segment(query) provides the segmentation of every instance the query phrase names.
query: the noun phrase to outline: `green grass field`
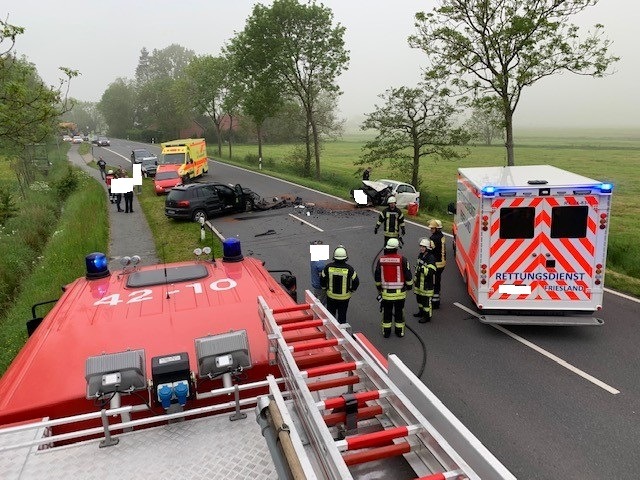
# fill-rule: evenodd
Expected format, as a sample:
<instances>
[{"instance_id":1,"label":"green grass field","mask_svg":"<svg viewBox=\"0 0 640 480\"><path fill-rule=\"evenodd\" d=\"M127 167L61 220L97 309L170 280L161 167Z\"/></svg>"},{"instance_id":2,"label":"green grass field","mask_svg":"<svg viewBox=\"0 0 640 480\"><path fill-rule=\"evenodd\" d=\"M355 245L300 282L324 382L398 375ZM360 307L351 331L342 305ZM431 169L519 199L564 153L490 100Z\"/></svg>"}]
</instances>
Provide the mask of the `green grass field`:
<instances>
[{"instance_id":1,"label":"green grass field","mask_svg":"<svg viewBox=\"0 0 640 480\"><path fill-rule=\"evenodd\" d=\"M640 183L637 179L640 165L640 130L566 130L533 130L521 132L516 138L515 159L517 165L550 164L600 181L613 183L614 187L608 259L608 267L612 275L606 278L609 287L640 295L640 253L638 249L640 234L637 220L640 216ZM353 135L336 142L328 142L323 145L320 181L299 177L284 159L294 150L292 145L263 145L263 172L300 183L345 198L349 198L349 190L359 185L361 165L354 164L360 159L366 136ZM461 167L495 166L506 165L506 153L503 146L468 146L469 155L461 160L447 161L426 159L421 162L421 213L415 220L426 221L434 216L441 218L449 230L452 217L446 214L447 203L455 201L456 171ZM222 161L228 161L257 170L257 145L235 145L233 149L233 158L229 161L227 149L223 150ZM387 164L373 169L371 178L393 178L405 181L409 179L398 177ZM210 145L209 154L217 159L214 150Z\"/></svg>"}]
</instances>

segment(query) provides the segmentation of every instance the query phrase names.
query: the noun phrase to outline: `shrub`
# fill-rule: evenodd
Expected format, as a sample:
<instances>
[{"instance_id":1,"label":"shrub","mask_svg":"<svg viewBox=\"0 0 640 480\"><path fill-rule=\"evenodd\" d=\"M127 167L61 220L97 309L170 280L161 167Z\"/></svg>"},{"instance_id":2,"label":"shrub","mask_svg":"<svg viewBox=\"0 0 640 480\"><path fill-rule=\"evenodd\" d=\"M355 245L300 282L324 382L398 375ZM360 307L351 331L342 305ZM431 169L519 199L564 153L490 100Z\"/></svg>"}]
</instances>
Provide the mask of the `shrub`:
<instances>
[{"instance_id":1,"label":"shrub","mask_svg":"<svg viewBox=\"0 0 640 480\"><path fill-rule=\"evenodd\" d=\"M18 210L14 200L11 192L5 189L0 188L0 225L4 225L7 220L13 217L17 214Z\"/></svg>"},{"instance_id":2,"label":"shrub","mask_svg":"<svg viewBox=\"0 0 640 480\"><path fill-rule=\"evenodd\" d=\"M71 166L67 166L66 174L65 174L59 179L55 183L55 188L59 199L64 201L77 189L78 185L78 177L76 172Z\"/></svg>"}]
</instances>

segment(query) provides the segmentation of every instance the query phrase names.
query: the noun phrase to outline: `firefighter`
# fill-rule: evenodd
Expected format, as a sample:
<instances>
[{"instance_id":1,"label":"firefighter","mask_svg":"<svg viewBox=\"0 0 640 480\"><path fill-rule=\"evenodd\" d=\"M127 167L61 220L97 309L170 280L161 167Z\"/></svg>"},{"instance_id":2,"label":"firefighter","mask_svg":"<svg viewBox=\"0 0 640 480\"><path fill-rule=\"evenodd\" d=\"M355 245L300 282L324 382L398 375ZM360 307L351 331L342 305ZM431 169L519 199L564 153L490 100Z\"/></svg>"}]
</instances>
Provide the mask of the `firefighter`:
<instances>
[{"instance_id":1,"label":"firefighter","mask_svg":"<svg viewBox=\"0 0 640 480\"><path fill-rule=\"evenodd\" d=\"M404 306L407 291L412 289L413 279L407 258L398 253L399 243L398 238L390 238L385 246L384 253L378 260L374 275L375 284L381 297L381 304L383 313L382 322L382 331L385 338L390 337L392 326L392 317L395 322L395 334L399 337L403 337L405 332Z\"/></svg>"},{"instance_id":2,"label":"firefighter","mask_svg":"<svg viewBox=\"0 0 640 480\"><path fill-rule=\"evenodd\" d=\"M359 285L359 279L353 267L346 263L348 257L347 252L344 246L340 245L334 250L333 257L333 262L326 265L321 273L321 285L323 290L326 290L326 305L327 309L332 315L336 316L339 323L343 324L347 321L346 316L349 302L352 292L356 291Z\"/></svg>"},{"instance_id":3,"label":"firefighter","mask_svg":"<svg viewBox=\"0 0 640 480\"><path fill-rule=\"evenodd\" d=\"M440 305L441 277L446 265L446 250L445 237L442 231L442 221L435 219L430 220L428 225L432 233L430 239L434 244L434 248L433 252L435 257L435 261L436 271L434 283L434 292L432 302L433 309L438 309Z\"/></svg>"},{"instance_id":4,"label":"firefighter","mask_svg":"<svg viewBox=\"0 0 640 480\"><path fill-rule=\"evenodd\" d=\"M430 321L432 317L432 298L434 294L434 283L436 271L435 264L436 260L433 254L434 242L424 237L419 243L420 252L418 257L415 274L414 289L419 309L419 311L412 316L420 318L419 323L425 323Z\"/></svg>"},{"instance_id":5,"label":"firefighter","mask_svg":"<svg viewBox=\"0 0 640 480\"><path fill-rule=\"evenodd\" d=\"M109 197L110 203L114 204L114 197L111 192L111 181L115 178L113 170L108 170L105 180L107 186Z\"/></svg>"},{"instance_id":6,"label":"firefighter","mask_svg":"<svg viewBox=\"0 0 640 480\"><path fill-rule=\"evenodd\" d=\"M401 211L396 206L396 198L392 196L387 199L388 206L379 215L374 231L376 235L381 225L383 225L384 237L384 247L386 247L388 240L392 238L399 239L400 235L404 236L405 232L404 217Z\"/></svg>"}]
</instances>

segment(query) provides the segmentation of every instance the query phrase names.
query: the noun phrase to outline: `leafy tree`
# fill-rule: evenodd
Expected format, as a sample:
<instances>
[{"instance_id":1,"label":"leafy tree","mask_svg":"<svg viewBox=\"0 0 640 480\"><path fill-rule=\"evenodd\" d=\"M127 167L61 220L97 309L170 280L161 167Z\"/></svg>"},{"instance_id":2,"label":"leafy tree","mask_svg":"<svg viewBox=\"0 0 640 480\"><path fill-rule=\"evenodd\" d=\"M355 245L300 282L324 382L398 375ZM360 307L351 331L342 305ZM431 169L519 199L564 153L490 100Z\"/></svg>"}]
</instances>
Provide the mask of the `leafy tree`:
<instances>
[{"instance_id":1,"label":"leafy tree","mask_svg":"<svg viewBox=\"0 0 640 480\"><path fill-rule=\"evenodd\" d=\"M154 49L151 55L144 55L145 48L142 52L136 74L140 70L141 79L142 83L155 79L168 77L174 80L180 78L184 73L185 69L195 55L193 51L185 48L177 44L173 44L161 50Z\"/></svg>"},{"instance_id":2,"label":"leafy tree","mask_svg":"<svg viewBox=\"0 0 640 480\"><path fill-rule=\"evenodd\" d=\"M102 132L103 124L102 116L100 114L97 108L97 103L93 102L83 102L75 100L72 109L61 116L61 120L74 123L80 131L87 133L94 132Z\"/></svg>"},{"instance_id":3,"label":"leafy tree","mask_svg":"<svg viewBox=\"0 0 640 480\"><path fill-rule=\"evenodd\" d=\"M309 127L312 134L307 146L309 153L305 162L305 175L311 175L311 146L315 159L315 177L320 178L320 136L317 123L317 101L322 92L340 93L335 81L338 75L347 67L349 56L344 47L344 26L333 26L333 14L331 10L314 2L304 5L295 0L275 0L270 7L256 3L242 33L232 40L235 60L247 75L253 78L265 77L270 79L286 93L300 101L306 116L305 122Z\"/></svg>"},{"instance_id":4,"label":"leafy tree","mask_svg":"<svg viewBox=\"0 0 640 480\"><path fill-rule=\"evenodd\" d=\"M389 89L379 96L386 102L381 106L376 105L374 112L367 114L361 128L378 130L376 137L363 146L364 153L358 164L372 164L379 165L388 160L406 178L410 178L410 183L419 188L420 183L419 168L421 159L430 156L440 159L460 158L462 155L451 146L462 143L464 135L462 131L453 126L452 121L456 110L449 100L449 91L443 83L443 79L435 75L428 77L426 81L415 88L402 87Z\"/></svg>"},{"instance_id":5,"label":"leafy tree","mask_svg":"<svg viewBox=\"0 0 640 480\"><path fill-rule=\"evenodd\" d=\"M224 105L225 91L227 83L228 63L224 57L214 57L210 55L205 55L192 58L185 70L186 76L190 85L190 96L192 104L196 111L210 119L215 129L218 142L218 155L222 156L222 123L224 116Z\"/></svg>"},{"instance_id":6,"label":"leafy tree","mask_svg":"<svg viewBox=\"0 0 640 480\"><path fill-rule=\"evenodd\" d=\"M108 126L109 134L115 137L126 138L127 132L134 127L135 110L136 102L136 92L134 84L126 79L118 78L108 86L97 105L97 108L104 118Z\"/></svg>"},{"instance_id":7,"label":"leafy tree","mask_svg":"<svg viewBox=\"0 0 640 480\"><path fill-rule=\"evenodd\" d=\"M564 71L601 78L618 58L607 54L611 41L602 38L603 25L598 24L581 40L577 26L568 22L570 17L596 4L599 0L503 0L499 1L477 0L443 0L441 6L428 13L420 12L416 14L417 34L410 37L410 45L425 51L433 65L444 67L458 76L458 84L462 89L480 96L497 95L500 100L505 124L508 165L514 165L513 116L524 88L530 86L542 78Z\"/></svg>"},{"instance_id":8,"label":"leafy tree","mask_svg":"<svg viewBox=\"0 0 640 480\"><path fill-rule=\"evenodd\" d=\"M166 76L152 79L138 88L138 101L142 108L139 113L141 122L147 126L154 126L163 141L170 137L175 138L179 137L179 130L187 124L191 108L182 101L183 96L181 90L182 83Z\"/></svg>"},{"instance_id":9,"label":"leafy tree","mask_svg":"<svg viewBox=\"0 0 640 480\"><path fill-rule=\"evenodd\" d=\"M27 147L45 140L57 131L58 118L71 107L67 102L67 93L71 79L78 75L77 71L62 67L60 69L65 75L57 87L46 86L39 76L35 67L23 57L19 58L12 52L17 37L24 32L24 28L11 25L0 19L0 148L12 162L21 191L24 197L25 186L33 180L32 160L27 153Z\"/></svg>"},{"instance_id":10,"label":"leafy tree","mask_svg":"<svg viewBox=\"0 0 640 480\"><path fill-rule=\"evenodd\" d=\"M136 67L135 78L138 83L142 84L150 79L150 65L149 51L143 46L139 59L138 66Z\"/></svg>"},{"instance_id":11,"label":"leafy tree","mask_svg":"<svg viewBox=\"0 0 640 480\"><path fill-rule=\"evenodd\" d=\"M485 97L474 102L470 118L465 123L465 127L472 138L482 141L485 145L490 146L494 138L501 138L504 131L504 118L499 99Z\"/></svg>"}]
</instances>

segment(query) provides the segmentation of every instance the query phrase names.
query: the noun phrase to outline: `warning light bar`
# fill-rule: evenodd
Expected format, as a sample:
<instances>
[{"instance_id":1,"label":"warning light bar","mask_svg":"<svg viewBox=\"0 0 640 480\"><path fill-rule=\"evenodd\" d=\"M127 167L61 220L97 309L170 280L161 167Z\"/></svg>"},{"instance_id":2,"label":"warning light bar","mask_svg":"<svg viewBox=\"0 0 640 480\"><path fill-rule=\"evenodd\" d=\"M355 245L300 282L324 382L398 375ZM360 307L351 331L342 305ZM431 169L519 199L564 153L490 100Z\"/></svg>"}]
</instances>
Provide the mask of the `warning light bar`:
<instances>
[{"instance_id":1,"label":"warning light bar","mask_svg":"<svg viewBox=\"0 0 640 480\"><path fill-rule=\"evenodd\" d=\"M496 189L496 187L492 186L484 186L482 189L482 193L486 196L491 196L495 195Z\"/></svg>"}]
</instances>

